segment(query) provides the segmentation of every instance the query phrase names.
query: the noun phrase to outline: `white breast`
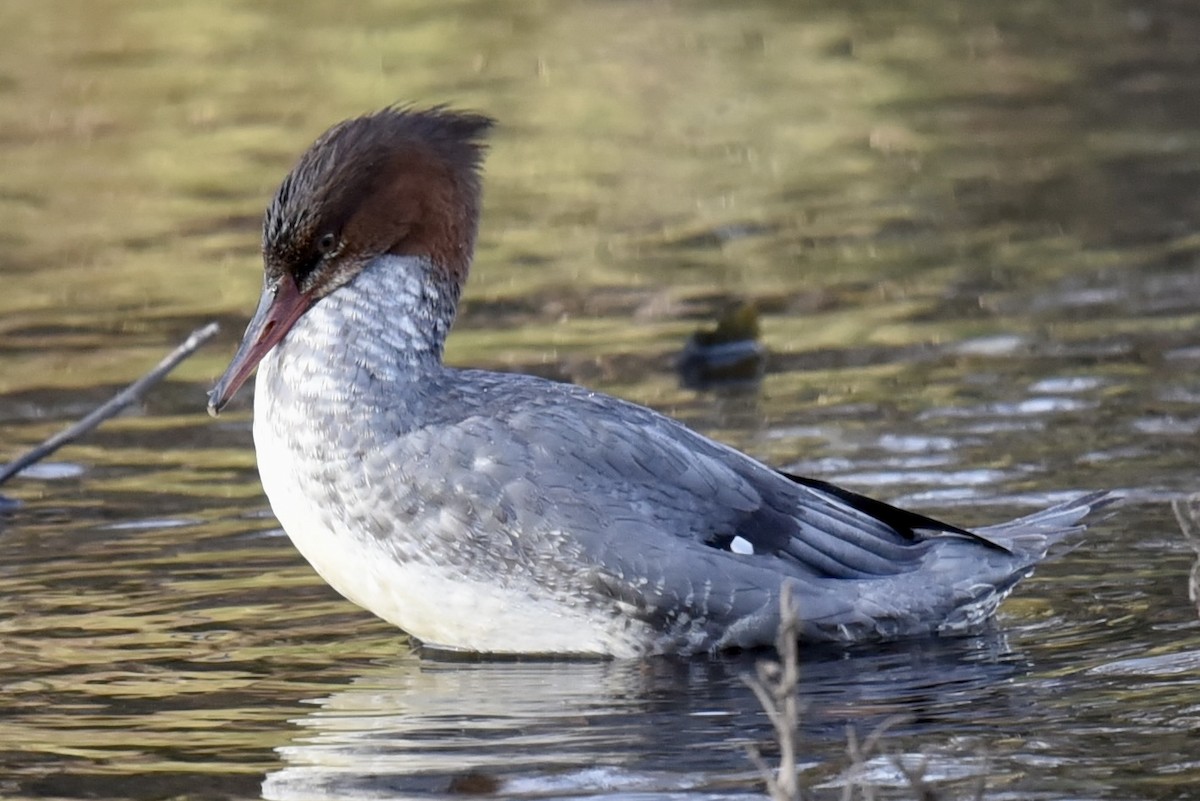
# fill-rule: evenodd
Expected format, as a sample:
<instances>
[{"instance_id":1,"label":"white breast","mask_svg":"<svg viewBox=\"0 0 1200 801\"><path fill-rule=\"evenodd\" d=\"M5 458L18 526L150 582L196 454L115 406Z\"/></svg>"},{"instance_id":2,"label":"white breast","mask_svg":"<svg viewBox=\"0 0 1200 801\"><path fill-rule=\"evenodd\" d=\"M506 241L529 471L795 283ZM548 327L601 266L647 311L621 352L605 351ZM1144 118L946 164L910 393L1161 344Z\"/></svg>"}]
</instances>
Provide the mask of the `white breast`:
<instances>
[{"instance_id":1,"label":"white breast","mask_svg":"<svg viewBox=\"0 0 1200 801\"><path fill-rule=\"evenodd\" d=\"M512 589L513 582L482 583L430 558L414 561L399 554L421 544L422 532L396 532L404 538L404 549L389 540L351 529L353 515L340 514L336 502L326 502L327 488L315 485L320 465L306 464L306 455L295 447L295 438L283 434L312 422L281 419L289 410L270 395L271 372L282 368L273 351L260 364L256 387L254 434L261 480L274 513L299 551L322 577L343 596L429 645L489 653L530 653L545 652L636 656L645 649L649 633L640 626L587 613L585 608L535 593L537 588ZM444 541L455 534L447 528L457 524L452 518L439 522L436 515L427 525L440 526L442 530L426 532L428 542Z\"/></svg>"}]
</instances>

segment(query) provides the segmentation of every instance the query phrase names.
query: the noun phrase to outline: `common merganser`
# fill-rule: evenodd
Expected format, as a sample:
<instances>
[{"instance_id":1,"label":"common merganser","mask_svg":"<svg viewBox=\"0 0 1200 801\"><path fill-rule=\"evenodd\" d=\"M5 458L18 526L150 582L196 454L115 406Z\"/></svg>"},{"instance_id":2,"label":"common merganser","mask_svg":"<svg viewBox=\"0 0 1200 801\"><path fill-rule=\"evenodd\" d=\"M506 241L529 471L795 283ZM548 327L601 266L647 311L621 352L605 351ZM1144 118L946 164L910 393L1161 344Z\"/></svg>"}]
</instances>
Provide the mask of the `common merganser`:
<instances>
[{"instance_id":1,"label":"common merganser","mask_svg":"<svg viewBox=\"0 0 1200 801\"><path fill-rule=\"evenodd\" d=\"M1083 516L1106 501L1105 493L1092 493L1024 518L972 532L814 480L783 473L647 408L577 386L522 375L446 367L442 350L472 258L480 210L483 139L493 120L448 109L392 107L338 124L317 139L284 179L264 217L262 297L233 360L209 395L209 412L218 413L257 366L253 432L262 483L274 512L301 553L335 590L431 647L499 654L562 654L631 657L665 653L687 654L770 645L780 624L783 587L790 585L803 639L842 642L964 632L977 628L1060 537L1080 529Z\"/></svg>"}]
</instances>

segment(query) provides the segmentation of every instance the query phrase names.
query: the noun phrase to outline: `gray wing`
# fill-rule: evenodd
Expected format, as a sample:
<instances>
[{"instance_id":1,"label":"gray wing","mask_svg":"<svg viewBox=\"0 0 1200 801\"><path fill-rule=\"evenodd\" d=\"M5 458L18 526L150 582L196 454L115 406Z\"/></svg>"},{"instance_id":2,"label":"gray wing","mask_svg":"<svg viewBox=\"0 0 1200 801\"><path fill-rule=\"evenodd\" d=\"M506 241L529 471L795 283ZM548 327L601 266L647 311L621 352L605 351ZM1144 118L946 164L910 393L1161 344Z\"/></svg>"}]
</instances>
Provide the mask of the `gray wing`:
<instances>
[{"instance_id":1,"label":"gray wing","mask_svg":"<svg viewBox=\"0 0 1200 801\"><path fill-rule=\"evenodd\" d=\"M560 525L566 530L594 530L598 520L644 538L672 537L726 552L739 537L754 553L781 558L798 573L813 576L852 579L891 575L911 570L925 552L931 539L947 536L974 540L987 547L1005 549L975 534L859 495L820 481L782 474L739 452L700 435L670 419L642 407L570 386L513 404L501 417L504 431L493 430L490 436L508 439L503 450L517 454L525 473L559 501ZM556 397L560 393L572 396L569 404Z\"/></svg>"},{"instance_id":2,"label":"gray wing","mask_svg":"<svg viewBox=\"0 0 1200 801\"><path fill-rule=\"evenodd\" d=\"M987 547L1005 549L974 534L817 481L782 474L741 453L713 441L651 410L574 386L508 376L490 388L473 373L471 398L456 398L446 408L468 411L453 419L433 422L416 448L434 471L461 476L470 468L459 496L495 504L527 532L552 532L579 539L583 549L635 552L651 545L704 548L731 555L736 541L743 554L779 559L777 568L798 576L857 579L906 573L918 564L933 538L970 538Z\"/></svg>"}]
</instances>

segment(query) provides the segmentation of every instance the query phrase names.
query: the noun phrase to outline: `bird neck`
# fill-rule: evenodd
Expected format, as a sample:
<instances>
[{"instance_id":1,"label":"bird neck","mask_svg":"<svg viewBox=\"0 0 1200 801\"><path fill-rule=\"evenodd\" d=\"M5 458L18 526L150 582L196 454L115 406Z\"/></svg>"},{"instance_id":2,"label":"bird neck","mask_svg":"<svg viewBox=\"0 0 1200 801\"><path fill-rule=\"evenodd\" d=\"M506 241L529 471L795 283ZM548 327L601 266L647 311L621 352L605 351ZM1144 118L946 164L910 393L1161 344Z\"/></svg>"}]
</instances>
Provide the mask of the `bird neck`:
<instances>
[{"instance_id":1,"label":"bird neck","mask_svg":"<svg viewBox=\"0 0 1200 801\"><path fill-rule=\"evenodd\" d=\"M257 392L264 395L264 403L323 408L384 397L398 391L397 385L417 380L423 375L440 370L444 343L454 318L459 290L436 265L421 257L386 255L373 259L355 278L316 303L296 323L283 340L271 350L260 365Z\"/></svg>"}]
</instances>

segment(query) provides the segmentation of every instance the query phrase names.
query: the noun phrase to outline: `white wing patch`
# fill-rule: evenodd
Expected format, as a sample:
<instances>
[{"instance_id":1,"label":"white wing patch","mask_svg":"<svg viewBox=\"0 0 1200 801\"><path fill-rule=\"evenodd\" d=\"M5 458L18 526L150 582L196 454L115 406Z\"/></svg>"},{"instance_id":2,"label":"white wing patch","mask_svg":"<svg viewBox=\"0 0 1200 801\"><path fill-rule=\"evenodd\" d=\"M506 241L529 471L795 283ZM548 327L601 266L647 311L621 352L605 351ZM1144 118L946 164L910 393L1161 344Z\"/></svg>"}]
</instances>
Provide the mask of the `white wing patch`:
<instances>
[{"instance_id":1,"label":"white wing patch","mask_svg":"<svg viewBox=\"0 0 1200 801\"><path fill-rule=\"evenodd\" d=\"M736 536L730 541L729 548L733 553L745 555L754 555L754 550L753 545L747 540L740 536Z\"/></svg>"}]
</instances>

